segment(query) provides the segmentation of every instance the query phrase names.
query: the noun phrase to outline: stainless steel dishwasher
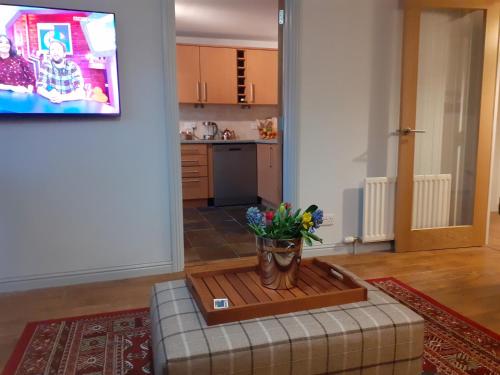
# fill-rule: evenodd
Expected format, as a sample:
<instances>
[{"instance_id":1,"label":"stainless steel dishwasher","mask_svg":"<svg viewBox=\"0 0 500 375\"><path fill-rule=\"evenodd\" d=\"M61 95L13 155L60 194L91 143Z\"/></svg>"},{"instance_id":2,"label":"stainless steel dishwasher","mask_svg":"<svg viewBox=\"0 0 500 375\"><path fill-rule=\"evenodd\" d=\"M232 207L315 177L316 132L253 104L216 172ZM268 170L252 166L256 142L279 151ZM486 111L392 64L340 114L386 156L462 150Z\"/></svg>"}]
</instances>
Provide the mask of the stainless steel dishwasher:
<instances>
[{"instance_id":1,"label":"stainless steel dishwasher","mask_svg":"<svg viewBox=\"0 0 500 375\"><path fill-rule=\"evenodd\" d=\"M214 144L213 149L214 201L214 206L254 204L257 203L257 156L255 144L244 144L233 143L229 144Z\"/></svg>"}]
</instances>

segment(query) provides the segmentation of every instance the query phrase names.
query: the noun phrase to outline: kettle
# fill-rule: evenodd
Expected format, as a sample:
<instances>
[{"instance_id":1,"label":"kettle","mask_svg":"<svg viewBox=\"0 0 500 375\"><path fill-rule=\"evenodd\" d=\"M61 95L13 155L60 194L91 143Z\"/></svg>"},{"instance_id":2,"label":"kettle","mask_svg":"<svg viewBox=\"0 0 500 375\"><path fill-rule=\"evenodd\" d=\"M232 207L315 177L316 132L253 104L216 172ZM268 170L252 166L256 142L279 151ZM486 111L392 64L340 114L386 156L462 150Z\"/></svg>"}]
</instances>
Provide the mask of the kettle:
<instances>
[{"instance_id":1,"label":"kettle","mask_svg":"<svg viewBox=\"0 0 500 375\"><path fill-rule=\"evenodd\" d=\"M205 139L211 140L215 139L219 131L217 124L215 122L205 121L206 122L202 122L202 125L206 127L206 134L202 137Z\"/></svg>"}]
</instances>

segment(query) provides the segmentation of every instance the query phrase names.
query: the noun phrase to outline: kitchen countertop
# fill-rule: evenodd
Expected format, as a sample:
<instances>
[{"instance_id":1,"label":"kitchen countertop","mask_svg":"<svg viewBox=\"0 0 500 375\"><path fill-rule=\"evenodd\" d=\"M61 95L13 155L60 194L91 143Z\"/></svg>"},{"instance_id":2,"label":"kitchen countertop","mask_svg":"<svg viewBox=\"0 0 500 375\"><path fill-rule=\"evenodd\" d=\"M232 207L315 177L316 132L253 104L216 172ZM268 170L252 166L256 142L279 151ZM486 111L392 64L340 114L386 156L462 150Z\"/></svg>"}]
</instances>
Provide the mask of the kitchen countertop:
<instances>
[{"instance_id":1,"label":"kitchen countertop","mask_svg":"<svg viewBox=\"0 0 500 375\"><path fill-rule=\"evenodd\" d=\"M233 140L181 140L181 144L229 144L233 143L238 144L278 144L278 140L276 139L268 139L270 140L263 139L249 140L235 139Z\"/></svg>"}]
</instances>

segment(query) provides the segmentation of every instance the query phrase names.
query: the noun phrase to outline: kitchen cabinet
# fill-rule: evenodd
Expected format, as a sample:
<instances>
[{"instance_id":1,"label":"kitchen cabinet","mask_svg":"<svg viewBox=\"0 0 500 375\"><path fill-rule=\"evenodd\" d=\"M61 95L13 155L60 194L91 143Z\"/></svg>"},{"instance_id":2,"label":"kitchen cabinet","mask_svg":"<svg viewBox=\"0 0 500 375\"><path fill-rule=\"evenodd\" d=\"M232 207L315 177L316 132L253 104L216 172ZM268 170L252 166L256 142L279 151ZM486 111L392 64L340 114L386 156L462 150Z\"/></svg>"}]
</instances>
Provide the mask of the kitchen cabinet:
<instances>
[{"instance_id":1,"label":"kitchen cabinet","mask_svg":"<svg viewBox=\"0 0 500 375\"><path fill-rule=\"evenodd\" d=\"M236 49L232 48L212 47L200 47L200 66L202 85L201 90L202 102L213 104L237 104L237 70Z\"/></svg>"},{"instance_id":2,"label":"kitchen cabinet","mask_svg":"<svg viewBox=\"0 0 500 375\"><path fill-rule=\"evenodd\" d=\"M278 104L278 51L272 50L247 49L245 52L245 64L246 70L245 74L246 82L246 96L248 104L261 104L274 105Z\"/></svg>"},{"instance_id":3,"label":"kitchen cabinet","mask_svg":"<svg viewBox=\"0 0 500 375\"><path fill-rule=\"evenodd\" d=\"M201 88L200 65L200 52L198 46L182 45L177 45L176 51L177 73L178 97L180 103L193 103L200 102L201 98Z\"/></svg>"},{"instance_id":4,"label":"kitchen cabinet","mask_svg":"<svg viewBox=\"0 0 500 375\"><path fill-rule=\"evenodd\" d=\"M218 47L210 47L187 45L177 45L177 65L178 97L180 103L230 104L237 104L236 52L236 49L232 48Z\"/></svg>"},{"instance_id":5,"label":"kitchen cabinet","mask_svg":"<svg viewBox=\"0 0 500 375\"><path fill-rule=\"evenodd\" d=\"M212 186L212 169L209 161L211 153L211 145L201 144L192 145L184 144L181 147L182 188L183 198L185 207L191 206L195 207L207 205L207 199L211 197Z\"/></svg>"},{"instance_id":6,"label":"kitchen cabinet","mask_svg":"<svg viewBox=\"0 0 500 375\"><path fill-rule=\"evenodd\" d=\"M262 199L264 203L270 204L274 206L278 206L282 199L282 163L281 146L278 144L257 144L257 163L258 185L258 196Z\"/></svg>"}]
</instances>

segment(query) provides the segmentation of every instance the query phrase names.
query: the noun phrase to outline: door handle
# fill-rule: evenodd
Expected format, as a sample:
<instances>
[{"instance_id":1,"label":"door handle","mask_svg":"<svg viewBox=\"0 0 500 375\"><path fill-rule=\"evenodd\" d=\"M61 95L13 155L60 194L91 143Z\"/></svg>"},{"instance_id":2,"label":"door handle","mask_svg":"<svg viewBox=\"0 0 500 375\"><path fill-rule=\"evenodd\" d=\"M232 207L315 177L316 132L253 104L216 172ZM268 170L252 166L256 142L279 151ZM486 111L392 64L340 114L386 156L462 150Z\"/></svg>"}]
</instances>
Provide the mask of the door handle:
<instances>
[{"instance_id":1,"label":"door handle","mask_svg":"<svg viewBox=\"0 0 500 375\"><path fill-rule=\"evenodd\" d=\"M207 102L207 82L204 82L203 98L203 101Z\"/></svg>"},{"instance_id":2,"label":"door handle","mask_svg":"<svg viewBox=\"0 0 500 375\"><path fill-rule=\"evenodd\" d=\"M200 94L201 88L201 83L202 82L198 81L196 86L197 100L197 101L201 101L201 92Z\"/></svg>"},{"instance_id":3,"label":"door handle","mask_svg":"<svg viewBox=\"0 0 500 375\"><path fill-rule=\"evenodd\" d=\"M426 131L424 130L420 130L408 128L402 128L404 129L399 129L396 131L400 136L402 135L404 136L417 133L420 134L426 133Z\"/></svg>"}]
</instances>

